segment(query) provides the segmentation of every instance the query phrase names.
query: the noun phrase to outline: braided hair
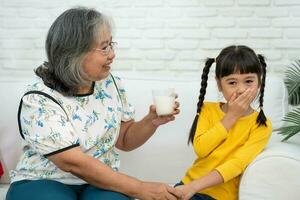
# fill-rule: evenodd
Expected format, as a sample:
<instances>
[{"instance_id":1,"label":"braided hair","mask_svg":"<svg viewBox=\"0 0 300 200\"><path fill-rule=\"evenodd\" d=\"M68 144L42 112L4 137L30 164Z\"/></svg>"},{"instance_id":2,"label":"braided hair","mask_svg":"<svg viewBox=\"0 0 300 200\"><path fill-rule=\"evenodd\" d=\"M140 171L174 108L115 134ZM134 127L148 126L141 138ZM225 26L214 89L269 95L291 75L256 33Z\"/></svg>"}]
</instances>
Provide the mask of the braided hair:
<instances>
[{"instance_id":1,"label":"braided hair","mask_svg":"<svg viewBox=\"0 0 300 200\"><path fill-rule=\"evenodd\" d=\"M209 71L211 66L214 62L214 59L212 58L207 58L206 62L205 63L205 67L203 68L203 72L201 78L201 85L200 94L198 98L197 109L197 113L194 119L190 132L188 140L188 142L193 142L194 137L200 112L201 112L201 108L203 104L204 99L206 92L207 83Z\"/></svg>"},{"instance_id":2,"label":"braided hair","mask_svg":"<svg viewBox=\"0 0 300 200\"><path fill-rule=\"evenodd\" d=\"M260 86L259 103L260 111L256 121L257 124L267 126L266 121L266 117L263 111L263 101L265 84L266 74L266 65L264 57L260 54L256 55L254 51L250 48L246 46L241 45L237 46L229 46L223 49L217 57L216 59L210 58L206 59L205 65L201 78L201 84L200 93L198 98L197 109L197 113L192 124L189 135L188 139L188 143L193 143L198 121L200 116L202 106L205 98L208 76L209 71L212 64L216 61L216 66L215 75L218 80L222 78L231 74L237 73L244 74L249 73L253 73L257 74Z\"/></svg>"},{"instance_id":3,"label":"braided hair","mask_svg":"<svg viewBox=\"0 0 300 200\"><path fill-rule=\"evenodd\" d=\"M256 124L263 125L267 126L266 121L267 120L265 115L263 111L263 101L265 84L266 74L266 69L267 65L266 65L264 57L262 55L258 54L258 58L262 68L262 76L260 86L260 90L259 103L260 111L256 121L258 123Z\"/></svg>"}]
</instances>

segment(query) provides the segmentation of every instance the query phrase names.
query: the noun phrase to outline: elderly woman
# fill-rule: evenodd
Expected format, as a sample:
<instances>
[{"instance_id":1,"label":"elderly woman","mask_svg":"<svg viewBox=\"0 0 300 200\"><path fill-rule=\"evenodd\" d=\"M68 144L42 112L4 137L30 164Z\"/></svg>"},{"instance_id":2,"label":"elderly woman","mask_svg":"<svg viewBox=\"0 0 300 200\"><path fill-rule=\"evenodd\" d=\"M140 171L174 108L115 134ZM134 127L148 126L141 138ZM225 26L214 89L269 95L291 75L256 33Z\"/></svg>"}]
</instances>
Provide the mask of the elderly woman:
<instances>
[{"instance_id":1,"label":"elderly woman","mask_svg":"<svg viewBox=\"0 0 300 200\"><path fill-rule=\"evenodd\" d=\"M46 41L46 49L48 60L34 71L39 79L29 86L20 103L18 115L20 132L24 142L24 150L21 158L15 170L11 172L12 183L5 200L91 200L95 199L114 200L125 200L133 198L146 199L176 199L180 195L174 188L162 183L145 182L118 172L120 162L115 147L121 150L130 151L140 146L148 140L159 126L175 119L175 115L179 113L177 102L173 114L158 118L154 105L150 106L149 113L140 121L134 122L134 110L127 100L126 93L119 78L114 76L110 73L111 65L115 57L111 26L109 19L100 13L92 9L82 8L74 8L64 12L53 23L48 33Z\"/></svg>"}]
</instances>

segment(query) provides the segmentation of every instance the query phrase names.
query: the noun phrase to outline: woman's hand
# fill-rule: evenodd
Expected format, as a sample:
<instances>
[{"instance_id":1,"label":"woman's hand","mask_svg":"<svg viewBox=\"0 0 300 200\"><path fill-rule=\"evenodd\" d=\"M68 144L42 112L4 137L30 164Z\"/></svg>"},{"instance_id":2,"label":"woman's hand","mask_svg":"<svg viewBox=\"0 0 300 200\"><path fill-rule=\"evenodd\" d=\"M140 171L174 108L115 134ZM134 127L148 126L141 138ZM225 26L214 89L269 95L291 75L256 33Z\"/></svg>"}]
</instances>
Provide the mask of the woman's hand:
<instances>
[{"instance_id":1,"label":"woman's hand","mask_svg":"<svg viewBox=\"0 0 300 200\"><path fill-rule=\"evenodd\" d=\"M140 191L140 195L137 195L137 199L138 198L142 200L174 200L181 199L182 195L182 193L180 190L176 190L176 189L168 185L163 183L149 182L142 182Z\"/></svg>"},{"instance_id":2,"label":"woman's hand","mask_svg":"<svg viewBox=\"0 0 300 200\"><path fill-rule=\"evenodd\" d=\"M170 115L158 116L156 112L156 108L155 105L152 105L150 106L149 115L150 116L152 120L152 124L157 127L163 124L165 124L171 121L175 120L175 115L179 114L180 112L179 107L180 105L178 101L175 101L174 109L172 113ZM178 96L176 94L175 100L176 100Z\"/></svg>"}]
</instances>

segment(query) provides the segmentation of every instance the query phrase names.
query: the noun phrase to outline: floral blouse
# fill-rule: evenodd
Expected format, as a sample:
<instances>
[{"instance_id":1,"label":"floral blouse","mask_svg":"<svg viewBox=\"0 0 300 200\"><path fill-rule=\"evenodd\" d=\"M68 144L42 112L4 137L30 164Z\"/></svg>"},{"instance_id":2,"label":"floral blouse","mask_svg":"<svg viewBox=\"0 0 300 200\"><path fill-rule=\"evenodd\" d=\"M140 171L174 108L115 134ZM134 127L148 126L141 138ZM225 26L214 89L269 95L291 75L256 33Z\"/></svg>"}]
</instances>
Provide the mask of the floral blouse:
<instances>
[{"instance_id":1,"label":"floral blouse","mask_svg":"<svg viewBox=\"0 0 300 200\"><path fill-rule=\"evenodd\" d=\"M25 95L23 99L20 116L21 134L24 139L24 144L23 153L15 170L10 173L12 182L23 180L49 179L59 181L66 184L81 184L85 183L83 180L61 170L46 157L78 146L79 146L83 152L99 160L117 171L120 164L119 157L115 150L115 144L118 138L121 124L121 121L128 121L134 118L134 109L128 102L126 93L119 78L111 75L104 80L95 82L93 91L89 94L78 96L67 97L52 89L44 85L41 79L28 87L28 91L37 91L45 93L57 100L56 102L46 96L37 93Z\"/></svg>"}]
</instances>

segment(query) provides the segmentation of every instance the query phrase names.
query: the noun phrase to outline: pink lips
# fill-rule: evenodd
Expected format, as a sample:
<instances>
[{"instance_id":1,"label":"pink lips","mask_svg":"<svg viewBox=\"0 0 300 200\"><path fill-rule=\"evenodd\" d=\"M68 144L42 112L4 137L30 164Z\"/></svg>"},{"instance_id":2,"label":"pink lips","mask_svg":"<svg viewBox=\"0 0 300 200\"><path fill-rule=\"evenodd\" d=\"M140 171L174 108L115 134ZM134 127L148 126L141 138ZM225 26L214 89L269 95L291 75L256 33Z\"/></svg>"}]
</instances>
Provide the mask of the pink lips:
<instances>
[{"instance_id":1,"label":"pink lips","mask_svg":"<svg viewBox=\"0 0 300 200\"><path fill-rule=\"evenodd\" d=\"M109 65L113 62L109 62L104 66L111 66Z\"/></svg>"},{"instance_id":2,"label":"pink lips","mask_svg":"<svg viewBox=\"0 0 300 200\"><path fill-rule=\"evenodd\" d=\"M105 65L104 67L106 70L110 70L111 67L109 65Z\"/></svg>"}]
</instances>

